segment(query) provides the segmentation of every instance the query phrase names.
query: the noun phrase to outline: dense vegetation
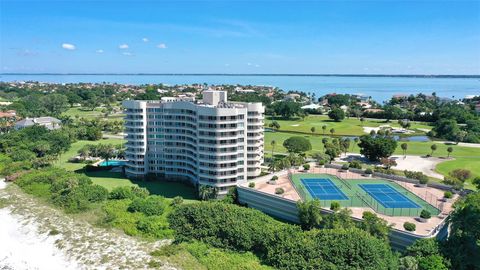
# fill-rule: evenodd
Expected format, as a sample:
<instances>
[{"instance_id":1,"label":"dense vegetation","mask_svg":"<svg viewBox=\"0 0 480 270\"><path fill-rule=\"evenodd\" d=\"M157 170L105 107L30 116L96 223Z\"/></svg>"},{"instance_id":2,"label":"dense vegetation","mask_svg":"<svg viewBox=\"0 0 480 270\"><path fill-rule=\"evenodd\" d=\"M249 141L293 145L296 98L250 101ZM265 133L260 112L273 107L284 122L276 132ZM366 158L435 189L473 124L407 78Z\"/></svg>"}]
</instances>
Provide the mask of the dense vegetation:
<instances>
[{"instance_id":1,"label":"dense vegetation","mask_svg":"<svg viewBox=\"0 0 480 270\"><path fill-rule=\"evenodd\" d=\"M17 131L4 134L0 137L0 152L4 165L0 174L3 175L8 175L20 170L32 168L38 168L47 166L65 151L69 149L70 145L75 139L75 135L61 129L51 131L41 126L34 126Z\"/></svg>"},{"instance_id":2,"label":"dense vegetation","mask_svg":"<svg viewBox=\"0 0 480 270\"><path fill-rule=\"evenodd\" d=\"M300 227L279 222L258 211L227 204L205 202L192 205L183 205L175 209L169 217L170 225L175 231L175 239L180 242L195 240L199 240L220 248L226 248L239 251L251 251L258 255L268 264L281 269L330 269L335 266L341 269L396 269L396 258L385 241L376 238L361 230L354 228L342 229L338 228L332 229L302 231Z\"/></svg>"}]
</instances>

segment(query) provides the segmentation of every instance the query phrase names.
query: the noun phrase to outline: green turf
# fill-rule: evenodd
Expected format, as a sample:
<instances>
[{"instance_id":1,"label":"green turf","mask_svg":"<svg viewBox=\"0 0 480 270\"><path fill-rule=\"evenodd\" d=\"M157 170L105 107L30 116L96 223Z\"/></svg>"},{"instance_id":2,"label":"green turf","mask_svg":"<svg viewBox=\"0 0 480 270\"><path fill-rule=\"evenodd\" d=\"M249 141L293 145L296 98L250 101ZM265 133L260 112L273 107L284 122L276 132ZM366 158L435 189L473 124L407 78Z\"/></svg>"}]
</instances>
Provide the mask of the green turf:
<instances>
[{"instance_id":1,"label":"green turf","mask_svg":"<svg viewBox=\"0 0 480 270\"><path fill-rule=\"evenodd\" d=\"M470 182L476 177L480 177L480 153L478 157L464 158L460 157L450 161L443 162L437 165L436 171L444 175L448 175L449 172L459 168L464 169L470 170L472 173L472 177L465 182L465 188L476 190L475 186ZM480 152L480 149L476 148L479 150L476 150Z\"/></svg>"},{"instance_id":2,"label":"green turf","mask_svg":"<svg viewBox=\"0 0 480 270\"><path fill-rule=\"evenodd\" d=\"M301 181L301 179L318 178L328 178L350 199L346 200L337 200L342 207L370 207L378 213L393 216L419 216L422 209L426 209L433 215L437 215L441 212L436 208L416 195L394 182L382 179L360 179L356 180L348 179L347 180L339 178L333 175L323 174L293 174L291 177L294 187L298 191L303 200L312 200L313 198ZM421 208L386 208L379 203L362 189L359 184L369 184L387 184L406 196L411 200L421 206ZM333 201L331 200L320 200L321 205L328 208ZM437 198L431 197L426 198L432 203L437 205Z\"/></svg>"},{"instance_id":3,"label":"green turf","mask_svg":"<svg viewBox=\"0 0 480 270\"><path fill-rule=\"evenodd\" d=\"M289 131L302 132L310 134L312 127L315 127L315 134L323 134L322 126L326 125L327 127L325 134L329 134L330 129L334 127L336 135L362 135L367 134L363 131L363 127L377 127L383 125L390 125L391 127L400 128L400 126L397 121L392 121L388 123L384 120L367 119L362 123L359 119L352 117L344 120L340 122L336 122L330 119L325 115L309 115L303 120L299 118L289 120L275 119L280 125L280 131ZM416 131L416 134L424 134L425 132L417 129L426 129L430 130L432 127L427 124L429 123L416 122L412 122L411 129ZM268 117L264 124L267 126L272 122L272 118Z\"/></svg>"},{"instance_id":4,"label":"green turf","mask_svg":"<svg viewBox=\"0 0 480 270\"><path fill-rule=\"evenodd\" d=\"M111 190L116 187L125 186L136 186L143 187L149 190L149 193L163 196L167 198L173 198L177 196L181 196L186 200L196 200L196 193L194 187L179 182L157 181L135 181L127 178L122 175L122 173L117 172L101 171L96 172L86 172L85 175L91 178L94 183L103 186L108 189Z\"/></svg>"},{"instance_id":5,"label":"green turf","mask_svg":"<svg viewBox=\"0 0 480 270\"><path fill-rule=\"evenodd\" d=\"M90 144L97 144L101 143L118 144L125 143L125 140L121 139L104 139L97 141L78 141L72 144L70 149L59 158L55 165L70 171L75 171L89 176L95 184L98 184L103 186L110 190L116 187L123 186L134 186L134 185L147 188L152 194L162 195L167 198L172 198L176 196L181 196L186 200L195 200L196 196L195 189L182 183L161 181L134 181L127 178L118 172L101 171L95 172L85 172L81 169L86 165L82 163L71 163L67 160L77 155L78 150L85 145Z\"/></svg>"}]
</instances>

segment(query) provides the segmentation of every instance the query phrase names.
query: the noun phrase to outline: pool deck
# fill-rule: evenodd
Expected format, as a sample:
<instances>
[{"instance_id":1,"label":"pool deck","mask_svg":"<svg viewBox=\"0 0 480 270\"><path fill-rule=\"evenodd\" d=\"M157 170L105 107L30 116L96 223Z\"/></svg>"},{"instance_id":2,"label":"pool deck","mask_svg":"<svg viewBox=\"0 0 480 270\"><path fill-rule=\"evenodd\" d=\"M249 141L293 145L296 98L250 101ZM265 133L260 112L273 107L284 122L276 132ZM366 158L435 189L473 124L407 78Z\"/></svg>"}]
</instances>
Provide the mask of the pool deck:
<instances>
[{"instance_id":1,"label":"pool deck","mask_svg":"<svg viewBox=\"0 0 480 270\"><path fill-rule=\"evenodd\" d=\"M343 178L344 180L353 179L367 179L371 181L377 178L372 177L366 177L362 175L348 171L346 172L332 168L322 168L315 166L312 162L311 169L307 171L301 170L294 170L277 172L273 175L278 175L278 180L273 184L269 182L273 174L254 179L255 185L255 190L282 197L289 200L296 201L302 200L288 178L288 173L297 174L308 173L328 174ZM423 236L429 236L434 231L436 227L440 225L453 209L452 204L458 199L458 195L454 195L454 197L447 202L440 202L442 212L437 216L433 216L425 223L418 221L416 217L400 216L388 216L377 213L372 209L368 207L348 207L352 212L353 217L361 219L363 212L368 211L375 213L380 217L387 221L393 228L404 231L403 225L406 221L416 224L416 231L411 233ZM394 181L409 191L422 198L435 196L438 198L443 198L444 191L442 190L430 187L419 187L409 183ZM275 195L275 189L283 187L284 191L283 195ZM248 187L248 183L246 183L244 187Z\"/></svg>"}]
</instances>

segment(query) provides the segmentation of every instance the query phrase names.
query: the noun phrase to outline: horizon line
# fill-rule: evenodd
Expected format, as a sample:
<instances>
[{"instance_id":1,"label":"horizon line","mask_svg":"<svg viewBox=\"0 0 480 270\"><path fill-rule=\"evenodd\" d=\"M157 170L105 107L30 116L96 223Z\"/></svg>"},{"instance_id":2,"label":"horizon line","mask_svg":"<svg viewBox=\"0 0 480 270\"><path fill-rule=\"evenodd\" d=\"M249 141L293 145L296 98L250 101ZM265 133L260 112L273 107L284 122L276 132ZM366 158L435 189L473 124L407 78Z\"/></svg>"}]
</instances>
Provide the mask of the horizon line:
<instances>
[{"instance_id":1,"label":"horizon line","mask_svg":"<svg viewBox=\"0 0 480 270\"><path fill-rule=\"evenodd\" d=\"M470 74L459 75L445 74L346 74L338 73L340 74L304 73L76 73L58 73L49 72L45 73L0 73L0 76L5 75L58 75L62 76L75 75L92 75L90 76L108 75L131 76L131 75L152 76L156 76L160 75L167 76L296 76L300 77L302 76L309 77L307 76L316 77L314 76L334 77L401 77L442 78L480 78L480 74L476 75Z\"/></svg>"}]
</instances>

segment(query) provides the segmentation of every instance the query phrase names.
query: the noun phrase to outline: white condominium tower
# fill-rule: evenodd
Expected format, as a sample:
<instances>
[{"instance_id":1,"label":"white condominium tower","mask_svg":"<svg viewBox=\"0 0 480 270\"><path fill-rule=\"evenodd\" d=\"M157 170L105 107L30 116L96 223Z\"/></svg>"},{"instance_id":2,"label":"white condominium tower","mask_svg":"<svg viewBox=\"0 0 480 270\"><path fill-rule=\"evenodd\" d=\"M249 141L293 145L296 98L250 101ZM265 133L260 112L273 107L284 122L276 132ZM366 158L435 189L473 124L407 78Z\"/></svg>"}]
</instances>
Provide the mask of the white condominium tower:
<instances>
[{"instance_id":1,"label":"white condominium tower","mask_svg":"<svg viewBox=\"0 0 480 270\"><path fill-rule=\"evenodd\" d=\"M263 161L264 137L263 129L264 115L264 106L260 103L227 102L227 92L208 90L203 92L203 101L196 101L192 98L164 98L158 101L140 101L128 100L123 102L126 114L125 121L127 166L125 171L128 177L137 178L143 178L148 174L154 175L168 179L186 179L195 184L208 185L217 187L220 194L226 194L228 188L260 175Z\"/></svg>"}]
</instances>

